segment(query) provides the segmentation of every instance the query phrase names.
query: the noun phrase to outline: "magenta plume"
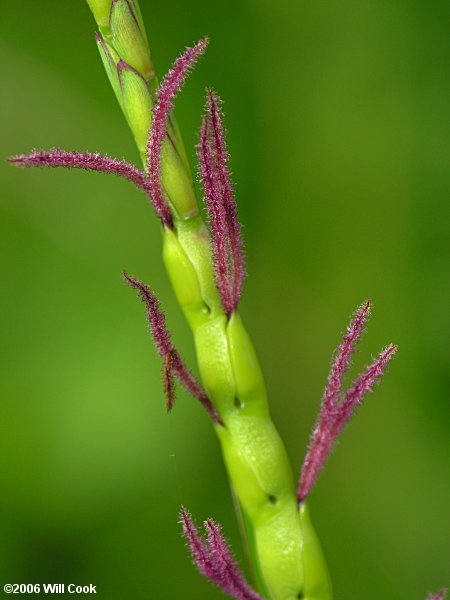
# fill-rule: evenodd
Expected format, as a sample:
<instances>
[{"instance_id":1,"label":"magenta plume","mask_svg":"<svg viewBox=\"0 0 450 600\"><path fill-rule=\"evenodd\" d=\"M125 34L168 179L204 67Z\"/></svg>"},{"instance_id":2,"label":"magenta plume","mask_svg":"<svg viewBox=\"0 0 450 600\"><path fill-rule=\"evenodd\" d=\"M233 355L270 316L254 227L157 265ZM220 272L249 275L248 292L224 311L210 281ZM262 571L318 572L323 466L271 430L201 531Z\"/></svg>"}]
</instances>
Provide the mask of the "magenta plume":
<instances>
[{"instance_id":1,"label":"magenta plume","mask_svg":"<svg viewBox=\"0 0 450 600\"><path fill-rule=\"evenodd\" d=\"M166 405L168 412L172 409L175 399L173 376L177 378L180 383L191 395L199 400L215 423L222 423L219 416L207 395L185 364L180 355L173 345L165 320L165 316L160 308L160 304L156 296L147 285L123 272L124 281L136 290L147 311L147 316L152 336L159 354L163 360L163 386L166 397Z\"/></svg>"},{"instance_id":2,"label":"magenta plume","mask_svg":"<svg viewBox=\"0 0 450 600\"><path fill-rule=\"evenodd\" d=\"M353 412L362 402L366 394L372 390L374 386L384 373L387 366L394 356L397 350L397 345L391 344L384 348L380 353L377 359L375 359L357 379L350 390L346 393L345 398L341 405L342 416L344 421L341 427L337 424L339 433L351 417Z\"/></svg>"},{"instance_id":3,"label":"magenta plume","mask_svg":"<svg viewBox=\"0 0 450 600\"><path fill-rule=\"evenodd\" d=\"M212 246L216 284L224 311L229 316L233 310L233 303L230 268L228 252L228 242L227 227L224 208L220 191L217 186L213 152L211 146L210 124L206 115L203 119L198 150L200 177L203 187L204 199L208 212L212 237Z\"/></svg>"},{"instance_id":4,"label":"magenta plume","mask_svg":"<svg viewBox=\"0 0 450 600\"><path fill-rule=\"evenodd\" d=\"M226 219L233 272L233 297L234 311L237 307L241 293L245 274L243 246L238 219L236 202L235 201L229 168L229 155L227 151L225 139L226 133L223 124L223 116L221 108L222 100L211 90L207 90L207 97L208 115L210 122L213 145L215 152L217 178L222 195L225 215Z\"/></svg>"},{"instance_id":5,"label":"magenta plume","mask_svg":"<svg viewBox=\"0 0 450 600\"><path fill-rule=\"evenodd\" d=\"M365 325L370 316L372 305L371 301L367 300L364 304L359 307L355 313L353 319L350 323L344 336L342 344L337 348L322 401L323 405L330 410L338 401L344 378L351 364L351 355L355 352L356 345L364 332Z\"/></svg>"},{"instance_id":6,"label":"magenta plume","mask_svg":"<svg viewBox=\"0 0 450 600\"><path fill-rule=\"evenodd\" d=\"M49 151L35 151L28 155L21 155L8 159L11 164L21 167L41 167L54 168L59 167L73 169L79 169L117 175L130 181L140 190L145 193L154 207L164 226L168 224L168 219L171 219L170 212L167 212L164 207L160 207L153 202L150 183L145 173L124 160L120 161L97 153L84 152L86 153L64 151L59 149L52 149Z\"/></svg>"},{"instance_id":7,"label":"magenta plume","mask_svg":"<svg viewBox=\"0 0 450 600\"><path fill-rule=\"evenodd\" d=\"M205 522L204 527L207 536L204 540L200 535L189 512L183 506L180 513L180 521L182 525L183 533L193 560L199 571L203 576L229 596L238 600L264 600L247 584L234 559L228 544L221 531L221 526L210 519Z\"/></svg>"},{"instance_id":8,"label":"magenta plume","mask_svg":"<svg viewBox=\"0 0 450 600\"><path fill-rule=\"evenodd\" d=\"M446 589L441 589L441 590L433 594L434 593L429 594L426 599L427 600L445 600L447 593L448 590Z\"/></svg>"},{"instance_id":9,"label":"magenta plume","mask_svg":"<svg viewBox=\"0 0 450 600\"><path fill-rule=\"evenodd\" d=\"M169 353L164 356L163 363L163 388L164 394L166 398L166 408L167 412L170 412L175 404L175 384L173 372L173 364L172 355L173 354Z\"/></svg>"},{"instance_id":10,"label":"magenta plume","mask_svg":"<svg viewBox=\"0 0 450 600\"><path fill-rule=\"evenodd\" d=\"M337 349L326 388L323 395L319 414L302 468L297 494L300 503L306 499L315 483L337 439L366 395L380 378L397 350L397 346L391 344L385 348L355 381L349 390L344 395L342 388L344 377L351 363L351 354L355 352L355 348L364 330L364 326L370 314L371 306L370 301L366 301L356 312L343 338L343 342Z\"/></svg>"},{"instance_id":11,"label":"magenta plume","mask_svg":"<svg viewBox=\"0 0 450 600\"><path fill-rule=\"evenodd\" d=\"M203 186L205 203L207 207L210 221L215 269L216 283L224 311L228 316L237 309L245 276L244 255L239 223L237 217L237 209L234 197L229 168L229 157L226 146L220 98L211 90L207 90L206 112L203 118L198 148L199 170L200 179Z\"/></svg>"},{"instance_id":12,"label":"magenta plume","mask_svg":"<svg viewBox=\"0 0 450 600\"><path fill-rule=\"evenodd\" d=\"M147 167L153 201L159 207L169 209L161 182L161 156L163 143L167 130L167 120L173 107L173 101L183 84L187 76L199 58L204 52L209 42L208 38L205 38L192 48L187 48L183 54L177 59L161 83L157 93L157 101L152 111L152 119L147 148Z\"/></svg>"}]
</instances>

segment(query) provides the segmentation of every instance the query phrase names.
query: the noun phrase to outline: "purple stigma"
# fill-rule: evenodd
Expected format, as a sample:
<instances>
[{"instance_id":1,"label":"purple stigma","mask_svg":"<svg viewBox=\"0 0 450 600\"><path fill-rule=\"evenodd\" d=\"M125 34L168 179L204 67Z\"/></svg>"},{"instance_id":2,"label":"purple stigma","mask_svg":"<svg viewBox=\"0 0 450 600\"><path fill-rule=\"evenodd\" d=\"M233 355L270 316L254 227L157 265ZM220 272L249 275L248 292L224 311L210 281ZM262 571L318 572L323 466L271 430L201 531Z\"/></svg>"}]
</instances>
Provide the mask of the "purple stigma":
<instances>
[{"instance_id":1,"label":"purple stigma","mask_svg":"<svg viewBox=\"0 0 450 600\"><path fill-rule=\"evenodd\" d=\"M210 519L203 524L207 535L206 540L201 537L189 512L183 506L180 513L180 521L182 525L183 533L188 545L192 558L200 573L212 583L221 589L224 593L237 600L265 600L247 584L234 559L228 544L221 531L221 526Z\"/></svg>"},{"instance_id":2,"label":"purple stigma","mask_svg":"<svg viewBox=\"0 0 450 600\"><path fill-rule=\"evenodd\" d=\"M225 313L229 316L237 309L242 289L245 273L243 247L237 215L237 209L232 186L228 163L229 159L225 141L225 131L222 121L221 100L213 91L207 89L206 112L203 118L198 148L199 172L204 192L204 198L208 211L210 222L215 269L216 283Z\"/></svg>"},{"instance_id":3,"label":"purple stigma","mask_svg":"<svg viewBox=\"0 0 450 600\"><path fill-rule=\"evenodd\" d=\"M448 590L445 588L446 589L441 589L441 590L433 594L433 593L428 595L426 599L427 600L445 600L447 593Z\"/></svg>"},{"instance_id":4,"label":"purple stigma","mask_svg":"<svg viewBox=\"0 0 450 600\"><path fill-rule=\"evenodd\" d=\"M171 219L169 211L168 215L153 202L153 198L151 194L151 188L149 180L145 173L124 160L120 161L97 153L84 152L86 153L64 151L59 149L53 149L49 151L35 151L28 155L23 155L12 157L7 160L12 164L21 167L41 167L54 168L59 167L72 169L79 169L117 175L130 181L149 198L163 224L168 226L167 218Z\"/></svg>"},{"instance_id":5,"label":"purple stigma","mask_svg":"<svg viewBox=\"0 0 450 600\"><path fill-rule=\"evenodd\" d=\"M175 400L173 377L175 376L188 393L199 400L215 423L222 424L220 417L207 395L185 364L180 355L173 345L166 325L165 316L160 308L160 304L156 296L147 285L123 272L124 281L136 290L147 311L147 316L152 336L159 354L163 360L163 386L166 397L166 406L168 411L172 410Z\"/></svg>"},{"instance_id":6,"label":"purple stigma","mask_svg":"<svg viewBox=\"0 0 450 600\"><path fill-rule=\"evenodd\" d=\"M171 353L164 355L163 364L163 388L164 394L166 398L166 411L170 412L175 404L175 386L174 377L172 369L173 364L172 355Z\"/></svg>"},{"instance_id":7,"label":"purple stigma","mask_svg":"<svg viewBox=\"0 0 450 600\"><path fill-rule=\"evenodd\" d=\"M302 468L297 494L299 503L304 502L314 485L338 437L351 418L355 410L362 402L365 396L382 376L398 347L392 344L386 347L355 381L350 389L343 396L342 387L344 377L351 364L351 354L355 352L355 348L364 330L364 326L370 314L371 306L370 301L366 301L356 312L336 353L323 397L319 414Z\"/></svg>"},{"instance_id":8,"label":"purple stigma","mask_svg":"<svg viewBox=\"0 0 450 600\"><path fill-rule=\"evenodd\" d=\"M344 401L340 404L341 415L341 419L336 421L337 435L341 432L346 423L351 417L354 411L362 402L366 394L371 392L376 382L380 380L387 366L394 356L397 350L397 345L391 344L384 349L380 353L377 359L375 359L357 379L350 390L346 393Z\"/></svg>"},{"instance_id":9,"label":"purple stigma","mask_svg":"<svg viewBox=\"0 0 450 600\"><path fill-rule=\"evenodd\" d=\"M233 310L233 303L229 267L227 228L224 207L221 201L221 196L217 186L210 140L209 121L204 116L201 130L198 151L200 174L203 187L205 203L208 211L212 236L212 246L214 261L216 285L220 296L224 311L229 317Z\"/></svg>"},{"instance_id":10,"label":"purple stigma","mask_svg":"<svg viewBox=\"0 0 450 600\"><path fill-rule=\"evenodd\" d=\"M237 216L237 207L234 197L229 168L229 155L227 151L225 139L226 133L223 124L223 114L221 109L222 101L210 88L207 92L211 130L214 142L217 165L217 175L222 192L228 230L229 242L232 257L233 275L233 295L234 311L237 307L241 294L245 273L243 247L242 240L240 234L240 227Z\"/></svg>"},{"instance_id":11,"label":"purple stigma","mask_svg":"<svg viewBox=\"0 0 450 600\"><path fill-rule=\"evenodd\" d=\"M147 148L147 168L153 202L160 208L165 207L165 211L170 211L161 183L161 157L164 138L167 132L167 120L173 107L173 100L181 88L188 74L204 51L209 42L208 38L205 38L192 48L187 48L183 54L176 60L159 87L157 94L157 101L152 111L152 119Z\"/></svg>"},{"instance_id":12,"label":"purple stigma","mask_svg":"<svg viewBox=\"0 0 450 600\"><path fill-rule=\"evenodd\" d=\"M351 321L343 338L342 344L337 348L335 356L329 376L328 383L321 403L331 410L333 406L338 400L344 377L348 370L351 364L351 356L355 351L356 345L364 332L364 328L370 315L372 306L371 300L367 300L364 304L359 307L355 313L353 320Z\"/></svg>"}]
</instances>

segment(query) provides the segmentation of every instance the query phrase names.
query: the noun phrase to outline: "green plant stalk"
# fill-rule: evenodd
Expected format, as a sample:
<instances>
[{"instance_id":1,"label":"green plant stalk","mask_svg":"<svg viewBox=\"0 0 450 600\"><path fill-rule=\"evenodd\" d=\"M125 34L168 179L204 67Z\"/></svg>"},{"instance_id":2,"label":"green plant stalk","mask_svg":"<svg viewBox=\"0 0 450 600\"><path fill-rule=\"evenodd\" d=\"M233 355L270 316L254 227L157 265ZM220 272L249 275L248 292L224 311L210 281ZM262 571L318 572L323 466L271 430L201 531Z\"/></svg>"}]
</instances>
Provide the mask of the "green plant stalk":
<instances>
[{"instance_id":1,"label":"green plant stalk","mask_svg":"<svg viewBox=\"0 0 450 600\"><path fill-rule=\"evenodd\" d=\"M224 423L215 426L232 486L241 506L254 546L257 563L256 568L263 578L265 589L259 590L273 600L330 600L332 596L330 580L319 542L310 521L306 504L298 507L291 467L282 441L270 417L264 380L253 345L237 312L228 319L222 308L215 282L209 233L199 214L188 163L177 125L174 120L168 125L173 144L166 140L162 162L162 183L174 217L174 229L163 228L163 259L176 296L193 333L201 377L206 391ZM99 40L98 46L107 74L133 134L145 167L146 163L146 146L151 120L156 80L144 28L137 1L111 0L87 0L97 21L103 40ZM122 62L133 69L121 68Z\"/></svg>"}]
</instances>

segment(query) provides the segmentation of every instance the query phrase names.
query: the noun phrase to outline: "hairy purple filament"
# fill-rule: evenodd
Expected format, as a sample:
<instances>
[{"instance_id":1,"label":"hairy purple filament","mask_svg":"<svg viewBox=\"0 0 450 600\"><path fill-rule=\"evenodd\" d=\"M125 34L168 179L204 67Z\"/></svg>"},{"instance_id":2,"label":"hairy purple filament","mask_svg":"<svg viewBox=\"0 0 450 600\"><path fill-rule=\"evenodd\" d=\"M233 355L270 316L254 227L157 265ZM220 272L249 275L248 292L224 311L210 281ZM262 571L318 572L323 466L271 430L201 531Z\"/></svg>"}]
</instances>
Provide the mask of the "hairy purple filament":
<instances>
[{"instance_id":1,"label":"hairy purple filament","mask_svg":"<svg viewBox=\"0 0 450 600\"><path fill-rule=\"evenodd\" d=\"M175 385L173 373L173 362L172 355L173 354L169 353L164 356L163 363L163 388L164 394L166 398L166 409L168 413L173 407L175 403Z\"/></svg>"},{"instance_id":2,"label":"hairy purple filament","mask_svg":"<svg viewBox=\"0 0 450 600\"><path fill-rule=\"evenodd\" d=\"M245 272L244 264L243 247L239 224L237 217L237 207L235 202L229 169L229 155L226 148L225 139L226 133L222 121L221 100L211 89L206 92L208 96L209 114L211 128L214 139L217 167L217 174L221 187L228 231L229 243L232 256L233 280L233 296L234 308L235 310L240 298Z\"/></svg>"},{"instance_id":3,"label":"hairy purple filament","mask_svg":"<svg viewBox=\"0 0 450 600\"><path fill-rule=\"evenodd\" d=\"M371 305L370 301L366 301L357 311L354 318L351 322L343 339L343 343L338 347L324 393L318 418L302 468L300 481L297 492L297 497L300 504L306 499L315 483L332 449L337 438L349 421L357 407L361 404L364 397L381 377L398 348L391 344L385 348L357 379L342 398L342 391L343 379L351 363L351 354L355 352L355 347L363 332L365 324L370 314Z\"/></svg>"},{"instance_id":4,"label":"hairy purple filament","mask_svg":"<svg viewBox=\"0 0 450 600\"><path fill-rule=\"evenodd\" d=\"M201 130L198 151L199 166L204 193L204 198L208 211L212 236L212 247L214 259L216 285L220 296L224 312L229 316L233 310L233 301L229 270L227 234L227 229L224 209L217 186L210 144L210 126L208 118L204 116Z\"/></svg>"},{"instance_id":5,"label":"hairy purple filament","mask_svg":"<svg viewBox=\"0 0 450 600\"><path fill-rule=\"evenodd\" d=\"M193 560L202 575L228 595L238 600L263 600L263 598L250 588L239 569L232 555L228 544L221 531L221 526L210 519L203 524L207 535L206 540L201 537L188 511L183 506L180 513L180 519L185 537Z\"/></svg>"},{"instance_id":6,"label":"hairy purple filament","mask_svg":"<svg viewBox=\"0 0 450 600\"><path fill-rule=\"evenodd\" d=\"M113 174L131 181L136 187L146 194L153 206L163 225L168 226L172 222L169 208L166 204L162 205L158 205L153 196L151 185L149 179L145 173L124 160L120 161L97 153L84 152L86 153L64 151L59 149L53 149L49 151L35 151L28 155L22 155L10 158L9 162L17 166L26 167L44 167L55 168L57 167L79 169L104 173Z\"/></svg>"},{"instance_id":7,"label":"hairy purple filament","mask_svg":"<svg viewBox=\"0 0 450 600\"><path fill-rule=\"evenodd\" d=\"M127 284L136 289L140 298L147 308L147 316L151 331L157 350L163 360L163 385L167 401L167 410L170 411L174 403L174 390L172 378L176 377L180 383L191 395L199 400L215 423L221 424L220 418L207 395L185 364L180 355L173 345L165 321L165 316L160 308L160 304L155 295L147 285L124 272L123 277Z\"/></svg>"},{"instance_id":8,"label":"hairy purple filament","mask_svg":"<svg viewBox=\"0 0 450 600\"><path fill-rule=\"evenodd\" d=\"M391 344L384 348L380 353L377 359L372 362L354 383L352 387L346 394L345 399L342 403L341 407L342 417L342 427L338 421L338 434L341 432L343 427L350 418L355 408L359 406L367 393L372 391L373 385L382 377L385 369L394 356L397 350L397 345Z\"/></svg>"},{"instance_id":9,"label":"hairy purple filament","mask_svg":"<svg viewBox=\"0 0 450 600\"><path fill-rule=\"evenodd\" d=\"M331 410L338 400L344 377L351 364L351 356L355 351L355 347L364 331L364 327L370 315L372 306L371 301L367 300L356 312L355 316L349 325L346 333L343 337L343 343L337 348L334 361L329 375L328 382L323 398L322 403L326 409Z\"/></svg>"},{"instance_id":10,"label":"hairy purple filament","mask_svg":"<svg viewBox=\"0 0 450 600\"><path fill-rule=\"evenodd\" d=\"M199 170L204 192L204 199L209 213L215 269L216 283L225 313L230 316L237 308L245 275L243 248L237 217L237 210L232 187L228 164L229 157L225 143L225 131L222 123L221 100L213 91L207 89L206 112L203 118L198 147Z\"/></svg>"},{"instance_id":11,"label":"hairy purple filament","mask_svg":"<svg viewBox=\"0 0 450 600\"><path fill-rule=\"evenodd\" d=\"M172 219L165 195L161 183L161 157L163 141L167 131L167 120L173 107L173 100L183 84L189 72L204 52L209 41L206 37L195 46L186 50L176 61L162 82L157 93L157 101L152 112L152 119L147 148L147 168L152 197L157 206L166 206L171 220L166 224L173 228Z\"/></svg>"}]
</instances>

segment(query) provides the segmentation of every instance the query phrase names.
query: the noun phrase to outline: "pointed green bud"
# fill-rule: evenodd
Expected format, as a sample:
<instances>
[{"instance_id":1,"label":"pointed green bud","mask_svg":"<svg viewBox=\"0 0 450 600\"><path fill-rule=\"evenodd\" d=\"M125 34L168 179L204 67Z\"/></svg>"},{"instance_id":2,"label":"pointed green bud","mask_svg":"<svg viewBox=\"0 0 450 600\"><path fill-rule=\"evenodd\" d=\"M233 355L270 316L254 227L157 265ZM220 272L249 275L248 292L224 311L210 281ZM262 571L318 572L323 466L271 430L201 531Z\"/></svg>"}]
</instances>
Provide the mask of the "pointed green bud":
<instances>
[{"instance_id":1,"label":"pointed green bud","mask_svg":"<svg viewBox=\"0 0 450 600\"><path fill-rule=\"evenodd\" d=\"M87 0L89 6L100 29L109 29L109 19L112 2L112 0Z\"/></svg>"},{"instance_id":2,"label":"pointed green bud","mask_svg":"<svg viewBox=\"0 0 450 600\"><path fill-rule=\"evenodd\" d=\"M121 59L130 65L142 75L146 81L152 80L155 75L145 31L141 27L140 20L133 9L135 3L131 3L127 0L113 0L111 10L109 23L112 39L112 43Z\"/></svg>"},{"instance_id":3,"label":"pointed green bud","mask_svg":"<svg viewBox=\"0 0 450 600\"><path fill-rule=\"evenodd\" d=\"M144 23L140 9L138 0L129 0L129 4L131 5L133 12L137 20L142 33L144 36L147 43L148 43L148 40L146 32Z\"/></svg>"},{"instance_id":4,"label":"pointed green bud","mask_svg":"<svg viewBox=\"0 0 450 600\"><path fill-rule=\"evenodd\" d=\"M117 69L117 66L119 59L116 53L100 35L96 34L96 41L99 52L109 80L116 96L123 110L124 110L120 85Z\"/></svg>"},{"instance_id":5,"label":"pointed green bud","mask_svg":"<svg viewBox=\"0 0 450 600\"><path fill-rule=\"evenodd\" d=\"M141 75L132 67L125 62L120 60L117 65L117 71L123 105L123 109L129 125L133 133L135 140L143 161L145 162L147 140L151 122L151 111L153 107L153 103L148 85Z\"/></svg>"}]
</instances>

